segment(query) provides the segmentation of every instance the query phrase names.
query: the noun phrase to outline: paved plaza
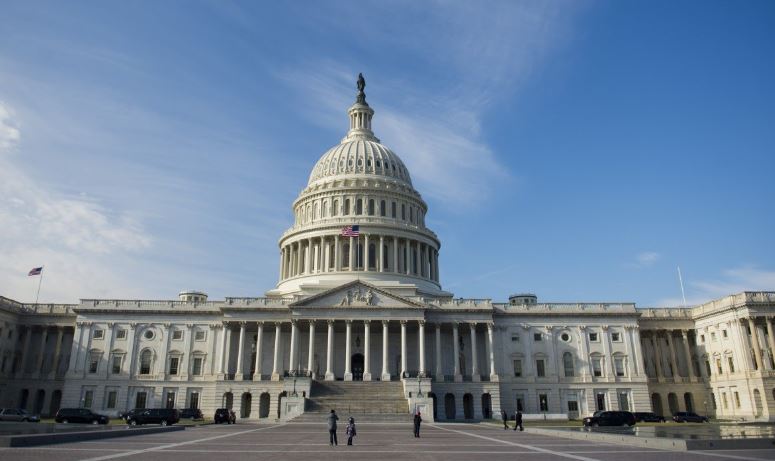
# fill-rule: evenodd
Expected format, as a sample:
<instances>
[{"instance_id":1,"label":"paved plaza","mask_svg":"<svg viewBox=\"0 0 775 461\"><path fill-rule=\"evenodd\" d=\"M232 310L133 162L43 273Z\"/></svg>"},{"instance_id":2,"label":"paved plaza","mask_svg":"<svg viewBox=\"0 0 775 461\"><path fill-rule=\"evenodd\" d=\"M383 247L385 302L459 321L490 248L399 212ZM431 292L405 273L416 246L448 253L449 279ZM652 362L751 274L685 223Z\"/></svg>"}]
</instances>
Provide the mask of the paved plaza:
<instances>
[{"instance_id":1,"label":"paved plaza","mask_svg":"<svg viewBox=\"0 0 775 461\"><path fill-rule=\"evenodd\" d=\"M678 452L630 447L623 445L579 441L523 432L505 431L490 424L428 424L423 426L421 439L413 438L411 425L385 424L360 424L354 447L347 447L342 424L339 430L339 447L329 447L326 425L291 423L272 425L244 424L196 427L173 433L97 441L71 443L32 448L0 448L0 457L4 460L34 460L52 457L60 461L127 459L205 461L221 455L229 459L252 460L306 460L324 457L330 459L407 460L469 460L473 459L504 460L508 459L549 460L571 459L584 461L653 460L774 460L775 450L736 450L704 452Z\"/></svg>"}]
</instances>

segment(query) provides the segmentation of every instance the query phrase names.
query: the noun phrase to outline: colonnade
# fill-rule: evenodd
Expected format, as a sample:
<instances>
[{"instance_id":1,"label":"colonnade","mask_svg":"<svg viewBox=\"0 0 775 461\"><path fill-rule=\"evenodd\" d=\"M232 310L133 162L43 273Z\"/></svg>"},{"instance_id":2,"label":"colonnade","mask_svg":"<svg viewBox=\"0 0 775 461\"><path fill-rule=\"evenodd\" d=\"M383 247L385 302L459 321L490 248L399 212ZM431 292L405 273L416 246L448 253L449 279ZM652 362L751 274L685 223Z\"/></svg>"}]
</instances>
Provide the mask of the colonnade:
<instances>
[{"instance_id":1,"label":"colonnade","mask_svg":"<svg viewBox=\"0 0 775 461\"><path fill-rule=\"evenodd\" d=\"M57 325L53 326L45 325L28 325L17 327L14 333L9 336L6 334L0 342L0 374L7 375L13 375L18 378L28 375L27 370L31 368L31 377L38 379L52 379L57 377L57 371L60 365L63 354L62 348L66 330L70 331L71 327ZM50 356L51 360L47 361L47 345L51 339L55 341L54 348ZM32 342L33 335L37 331L40 335L36 343ZM33 360L33 367L28 366L29 360Z\"/></svg>"},{"instance_id":2,"label":"colonnade","mask_svg":"<svg viewBox=\"0 0 775 461\"><path fill-rule=\"evenodd\" d=\"M343 237L337 234L306 238L288 243L281 248L280 273L283 280L291 277L329 272L356 271L390 272L417 276L439 282L438 263L438 250L434 245L414 239L387 235L360 233L360 237Z\"/></svg>"},{"instance_id":3,"label":"colonnade","mask_svg":"<svg viewBox=\"0 0 775 461\"><path fill-rule=\"evenodd\" d=\"M683 354L687 368L687 378L693 382L697 381L697 376L693 367L694 362L689 339L689 330L685 329L675 330L670 329L666 330L641 330L641 340L646 351L650 351L652 355L655 373L658 380L663 380L666 376L663 366L663 360L662 355L663 349L661 339L664 335L668 348L670 368L672 372L670 374L673 379L677 380L681 378L679 369L678 354L674 340L674 332L680 332L681 344L680 354Z\"/></svg>"},{"instance_id":4,"label":"colonnade","mask_svg":"<svg viewBox=\"0 0 775 461\"><path fill-rule=\"evenodd\" d=\"M435 333L435 370L431 374L426 367L426 341L425 336L426 322L422 320L409 321L405 320L394 321L388 320L365 320L359 321L345 320L344 380L353 380L353 373L351 359L353 329L359 326L363 329L364 357L362 379L368 381L378 378L386 381L391 379L389 349L389 326L391 322L400 322L400 366L398 372L399 377L408 377L407 360L407 328L409 323L417 323L417 376L425 377L433 374L437 381L445 381L442 366L442 323L434 323ZM287 372L292 373L304 370L300 357L299 341L302 334L301 324L306 322L308 329L308 349L306 371L310 373L314 368L316 324L325 322L327 329L325 373L324 380L335 380L334 367L337 355L334 350L335 328L336 320L318 320L310 319L272 322L254 321L256 329L255 358L253 380L261 380L267 365L263 363L262 346L265 327L274 327L274 346L271 373L271 380L278 380ZM381 369L379 373L371 368L371 327L373 323L382 325ZM244 374L245 342L249 322L239 322L237 361L237 372L233 378L238 380L248 379ZM470 372L473 382L482 380L478 363L477 342L477 323L468 323L471 348ZM463 380L463 373L469 371L460 369L459 352L459 323L452 323L453 347L454 379L457 383ZM487 330L486 343L489 376L491 380L497 380L493 342L493 323L486 323ZM231 335L229 325L225 324L225 334L221 335L220 347L221 351L218 368L219 375L228 375L227 364L227 352ZM288 323L291 327L290 335L289 370L283 370L284 357L281 356L283 325Z\"/></svg>"}]
</instances>

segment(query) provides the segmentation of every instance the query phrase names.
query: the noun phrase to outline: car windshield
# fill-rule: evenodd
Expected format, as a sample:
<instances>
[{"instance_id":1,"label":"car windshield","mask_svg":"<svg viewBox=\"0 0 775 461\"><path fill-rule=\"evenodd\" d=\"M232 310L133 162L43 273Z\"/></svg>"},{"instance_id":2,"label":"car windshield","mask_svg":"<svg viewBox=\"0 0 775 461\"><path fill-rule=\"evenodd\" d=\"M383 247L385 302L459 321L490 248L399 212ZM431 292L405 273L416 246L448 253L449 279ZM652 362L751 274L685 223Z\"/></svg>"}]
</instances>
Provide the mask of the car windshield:
<instances>
[{"instance_id":1,"label":"car windshield","mask_svg":"<svg viewBox=\"0 0 775 461\"><path fill-rule=\"evenodd\" d=\"M17 411L19 411L19 414L26 415L29 413L26 410L22 409L21 409Z\"/></svg>"}]
</instances>

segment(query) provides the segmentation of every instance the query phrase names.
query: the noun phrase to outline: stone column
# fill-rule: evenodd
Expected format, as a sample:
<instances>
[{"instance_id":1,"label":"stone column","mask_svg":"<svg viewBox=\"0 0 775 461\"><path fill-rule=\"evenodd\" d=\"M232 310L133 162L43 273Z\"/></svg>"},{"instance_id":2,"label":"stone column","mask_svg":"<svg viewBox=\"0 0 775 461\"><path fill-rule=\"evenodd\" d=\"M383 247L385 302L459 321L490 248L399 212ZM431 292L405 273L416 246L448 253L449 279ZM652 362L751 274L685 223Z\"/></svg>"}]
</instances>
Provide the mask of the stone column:
<instances>
[{"instance_id":1,"label":"stone column","mask_svg":"<svg viewBox=\"0 0 775 461\"><path fill-rule=\"evenodd\" d=\"M755 359L756 363L756 369L760 372L764 370L763 364L761 347L759 342L758 333L758 329L757 329L753 318L749 317L747 320L749 328L751 332L751 340L754 352Z\"/></svg>"},{"instance_id":2,"label":"stone column","mask_svg":"<svg viewBox=\"0 0 775 461\"><path fill-rule=\"evenodd\" d=\"M330 257L330 243L328 239L322 236L323 242L323 249L324 253L323 260L324 267L323 268L323 272L329 272L331 264Z\"/></svg>"},{"instance_id":3,"label":"stone column","mask_svg":"<svg viewBox=\"0 0 775 461\"><path fill-rule=\"evenodd\" d=\"M404 250L405 256L404 255L405 261L405 274L409 275L411 272L410 250L410 241L409 239L405 239L405 246Z\"/></svg>"},{"instance_id":4,"label":"stone column","mask_svg":"<svg viewBox=\"0 0 775 461\"><path fill-rule=\"evenodd\" d=\"M162 326L162 339L163 345L161 353L159 355L159 359L157 365L157 373L161 379L167 380L168 364L168 358L167 358L169 350L171 332L170 331L171 323L165 322ZM187 373L182 373L179 369L179 375L181 374L185 375Z\"/></svg>"},{"instance_id":5,"label":"stone column","mask_svg":"<svg viewBox=\"0 0 775 461\"><path fill-rule=\"evenodd\" d=\"M335 380L333 369L333 357L334 335L334 320L327 320L327 355L325 380L330 381Z\"/></svg>"},{"instance_id":6,"label":"stone column","mask_svg":"<svg viewBox=\"0 0 775 461\"><path fill-rule=\"evenodd\" d=\"M378 271L380 272L384 272L384 236L380 235L379 244L379 250L377 254L379 255L378 267Z\"/></svg>"},{"instance_id":7,"label":"stone column","mask_svg":"<svg viewBox=\"0 0 775 461\"><path fill-rule=\"evenodd\" d=\"M348 270L350 271L354 271L356 266L357 266L355 259L355 251L354 237L350 237L349 240L349 261Z\"/></svg>"},{"instance_id":8,"label":"stone column","mask_svg":"<svg viewBox=\"0 0 775 461\"><path fill-rule=\"evenodd\" d=\"M674 330L667 330L667 339L670 356L672 370L673 380L677 382L681 380L678 371L678 363L672 336Z\"/></svg>"},{"instance_id":9,"label":"stone column","mask_svg":"<svg viewBox=\"0 0 775 461\"><path fill-rule=\"evenodd\" d=\"M369 249L369 236L368 234L364 234L364 247L363 256L364 254L363 269L365 271L369 271L369 258L370 254Z\"/></svg>"},{"instance_id":10,"label":"stone column","mask_svg":"<svg viewBox=\"0 0 775 461\"><path fill-rule=\"evenodd\" d=\"M441 323L435 323L435 346L436 366L435 373L437 382L443 382L444 380L442 363L441 344Z\"/></svg>"},{"instance_id":11,"label":"stone column","mask_svg":"<svg viewBox=\"0 0 775 461\"><path fill-rule=\"evenodd\" d=\"M301 240L297 242L297 266L296 275L302 275L304 272L304 254L302 242Z\"/></svg>"},{"instance_id":12,"label":"stone column","mask_svg":"<svg viewBox=\"0 0 775 461\"><path fill-rule=\"evenodd\" d=\"M453 354L454 382L462 382L462 376L460 368L460 364L459 337L459 322L453 322Z\"/></svg>"},{"instance_id":13,"label":"stone column","mask_svg":"<svg viewBox=\"0 0 775 461\"><path fill-rule=\"evenodd\" d=\"M425 322L421 319L418 323L418 334L419 356L419 367L418 372L419 376L425 376Z\"/></svg>"},{"instance_id":14,"label":"stone column","mask_svg":"<svg viewBox=\"0 0 775 461\"><path fill-rule=\"evenodd\" d=\"M406 355L407 351L406 336L406 323L405 319L400 321L401 327L401 364L400 377L404 379L406 372L407 365Z\"/></svg>"},{"instance_id":15,"label":"stone column","mask_svg":"<svg viewBox=\"0 0 775 461\"><path fill-rule=\"evenodd\" d=\"M41 334L41 340L39 350L39 354L37 358L36 368L35 369L39 379L42 376L43 366L45 355L46 344L48 337L48 328L43 327Z\"/></svg>"},{"instance_id":16,"label":"stone column","mask_svg":"<svg viewBox=\"0 0 775 461\"><path fill-rule=\"evenodd\" d=\"M773 335L773 324L772 317L765 317L766 323L768 342L770 351L770 355L775 362L775 338Z\"/></svg>"},{"instance_id":17,"label":"stone column","mask_svg":"<svg viewBox=\"0 0 775 461\"><path fill-rule=\"evenodd\" d=\"M262 353L263 331L263 322L256 322L257 328L257 335L256 339L255 348L256 353L254 370L253 381L260 381L262 378Z\"/></svg>"},{"instance_id":18,"label":"stone column","mask_svg":"<svg viewBox=\"0 0 775 461\"><path fill-rule=\"evenodd\" d=\"M365 319L364 324L364 362L363 381L371 381L372 378L370 370L370 321Z\"/></svg>"},{"instance_id":19,"label":"stone column","mask_svg":"<svg viewBox=\"0 0 775 461\"><path fill-rule=\"evenodd\" d=\"M238 348L237 363L237 369L235 375L235 380L244 380L244 342L246 327L246 322L242 321L240 324ZM190 328L186 336L189 337L191 333Z\"/></svg>"},{"instance_id":20,"label":"stone column","mask_svg":"<svg viewBox=\"0 0 775 461\"><path fill-rule=\"evenodd\" d=\"M314 361L314 349L315 325L315 320L309 320L309 334L308 357L308 363L307 368L310 375L313 379L316 377L313 371Z\"/></svg>"},{"instance_id":21,"label":"stone column","mask_svg":"<svg viewBox=\"0 0 775 461\"><path fill-rule=\"evenodd\" d=\"M271 378L272 381L280 381L280 374L281 358L280 354L281 338L281 328L282 324L276 321L275 326L274 351L273 352L273 368Z\"/></svg>"},{"instance_id":22,"label":"stone column","mask_svg":"<svg viewBox=\"0 0 775 461\"><path fill-rule=\"evenodd\" d=\"M495 365L495 354L493 344L493 326L492 322L487 324L488 335L489 357L490 381L495 382L499 381L498 376L496 372Z\"/></svg>"},{"instance_id":23,"label":"stone column","mask_svg":"<svg viewBox=\"0 0 775 461\"><path fill-rule=\"evenodd\" d=\"M64 327L57 327L57 336L54 354L53 360L53 364L52 368L49 373L49 379L55 379L57 375L58 370L61 359L61 348L63 340L64 332Z\"/></svg>"},{"instance_id":24,"label":"stone column","mask_svg":"<svg viewBox=\"0 0 775 461\"><path fill-rule=\"evenodd\" d=\"M399 273L398 254L398 241L397 237L393 237L393 271L391 272Z\"/></svg>"},{"instance_id":25,"label":"stone column","mask_svg":"<svg viewBox=\"0 0 775 461\"><path fill-rule=\"evenodd\" d=\"M25 339L23 345L21 353L20 367L18 371L17 370L17 375L22 376L26 371L26 362L28 357L28 353L30 349L31 338L33 331L32 326L28 326L26 329ZM76 367L78 367L80 363L76 362ZM85 353L88 354L88 347ZM83 330L82 333L83 336Z\"/></svg>"},{"instance_id":26,"label":"stone column","mask_svg":"<svg viewBox=\"0 0 775 461\"><path fill-rule=\"evenodd\" d=\"M344 381L352 381L351 362L351 346L352 320L346 320L345 358L345 362Z\"/></svg>"},{"instance_id":27,"label":"stone column","mask_svg":"<svg viewBox=\"0 0 775 461\"><path fill-rule=\"evenodd\" d=\"M601 329L602 338L601 338L604 348L604 361L606 366L602 366L603 377L616 377L615 368L613 357L610 337L609 326L604 324Z\"/></svg>"},{"instance_id":28,"label":"stone column","mask_svg":"<svg viewBox=\"0 0 775 461\"><path fill-rule=\"evenodd\" d=\"M218 369L218 375L221 377L218 379L222 379L224 374L226 373L225 368L225 361L228 344L227 339L227 332L229 331L229 327L227 323L223 323L223 330L222 335L220 339L220 357Z\"/></svg>"},{"instance_id":29,"label":"stone column","mask_svg":"<svg viewBox=\"0 0 775 461\"><path fill-rule=\"evenodd\" d=\"M481 378L478 365L476 337L476 323L470 323L469 326L470 332L471 348L472 380L473 382L477 382L481 381Z\"/></svg>"},{"instance_id":30,"label":"stone column","mask_svg":"<svg viewBox=\"0 0 775 461\"><path fill-rule=\"evenodd\" d=\"M429 248L427 244L423 244L423 272L422 276L428 278L430 278L430 271L429 252Z\"/></svg>"},{"instance_id":31,"label":"stone column","mask_svg":"<svg viewBox=\"0 0 775 461\"><path fill-rule=\"evenodd\" d=\"M693 363L691 354L688 336L688 330L682 329L681 331L682 335L682 339L684 351L688 367L688 375L687 375L692 382L696 382L696 377L694 373L693 367Z\"/></svg>"},{"instance_id":32,"label":"stone column","mask_svg":"<svg viewBox=\"0 0 775 461\"><path fill-rule=\"evenodd\" d=\"M656 365L655 367L656 375L658 380L662 381L664 377L662 366L661 347L658 334L658 330L654 330L651 332L652 336L651 335L652 348L654 349Z\"/></svg>"},{"instance_id":33,"label":"stone column","mask_svg":"<svg viewBox=\"0 0 775 461\"><path fill-rule=\"evenodd\" d=\"M291 332L290 345L289 364L289 368L292 373L297 370L297 362L296 358L297 348L296 342L298 337L298 328L296 320L292 318L291 323Z\"/></svg>"},{"instance_id":34,"label":"stone column","mask_svg":"<svg viewBox=\"0 0 775 461\"><path fill-rule=\"evenodd\" d=\"M589 376L591 363L588 344L588 335L586 331L586 325L580 325L576 328L578 328L579 340L581 351L581 359L585 362L586 366L581 367L581 376L583 381L587 381L587 377Z\"/></svg>"},{"instance_id":35,"label":"stone column","mask_svg":"<svg viewBox=\"0 0 775 461\"><path fill-rule=\"evenodd\" d=\"M341 269L341 257L340 244L339 246L340 239L338 235L334 236L334 247L335 245L334 254L334 270L336 271L340 271Z\"/></svg>"},{"instance_id":36,"label":"stone column","mask_svg":"<svg viewBox=\"0 0 775 461\"><path fill-rule=\"evenodd\" d=\"M389 364L388 343L389 333L388 329L389 325L389 320L383 320L382 323L383 328L382 331L383 346L382 353L382 370L381 381L390 381L391 377L389 371Z\"/></svg>"},{"instance_id":37,"label":"stone column","mask_svg":"<svg viewBox=\"0 0 775 461\"><path fill-rule=\"evenodd\" d=\"M128 340L127 355L127 373L130 379L134 376L135 353L136 331L137 323L133 322L129 324Z\"/></svg>"},{"instance_id":38,"label":"stone column","mask_svg":"<svg viewBox=\"0 0 775 461\"><path fill-rule=\"evenodd\" d=\"M646 371L644 360L645 356L641 344L639 328L636 324L630 329L631 333L633 357L633 362L635 365L635 374L640 376L641 372L645 377Z\"/></svg>"}]
</instances>

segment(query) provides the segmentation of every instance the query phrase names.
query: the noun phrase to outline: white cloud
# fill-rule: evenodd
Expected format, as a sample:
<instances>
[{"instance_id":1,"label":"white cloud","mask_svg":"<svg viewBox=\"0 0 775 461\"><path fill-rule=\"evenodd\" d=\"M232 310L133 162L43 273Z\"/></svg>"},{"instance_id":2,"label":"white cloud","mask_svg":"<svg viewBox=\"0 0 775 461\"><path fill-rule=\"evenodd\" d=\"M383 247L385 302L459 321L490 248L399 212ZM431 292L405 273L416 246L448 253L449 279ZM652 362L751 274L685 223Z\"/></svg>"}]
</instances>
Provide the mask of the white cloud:
<instances>
[{"instance_id":1,"label":"white cloud","mask_svg":"<svg viewBox=\"0 0 775 461\"><path fill-rule=\"evenodd\" d=\"M638 264L641 266L648 266L652 265L659 260L661 256L658 252L646 251L638 254L636 259Z\"/></svg>"},{"instance_id":2,"label":"white cloud","mask_svg":"<svg viewBox=\"0 0 775 461\"><path fill-rule=\"evenodd\" d=\"M87 294L103 293L123 287L110 268L116 255L136 252L151 246L151 240L138 221L128 214L114 212L83 196L67 197L37 182L9 159L1 156L15 147L20 137L19 129L3 129L0 141L0 256L0 277L4 282L3 295L26 301L31 301L30 281L25 274L34 266L45 266L44 275L48 275L43 299L74 300ZM0 125L12 128L19 125L13 117L13 111L6 105L0 103Z\"/></svg>"},{"instance_id":3,"label":"white cloud","mask_svg":"<svg viewBox=\"0 0 775 461\"><path fill-rule=\"evenodd\" d=\"M724 270L719 277L707 280L691 280L691 276L684 273L684 282L686 286L687 306L696 305L733 294L745 291L770 291L775 289L775 271L762 269L752 266L744 266ZM680 296L660 299L655 305L660 306L683 306L683 301ZM676 289L681 291L676 281Z\"/></svg>"}]
</instances>

